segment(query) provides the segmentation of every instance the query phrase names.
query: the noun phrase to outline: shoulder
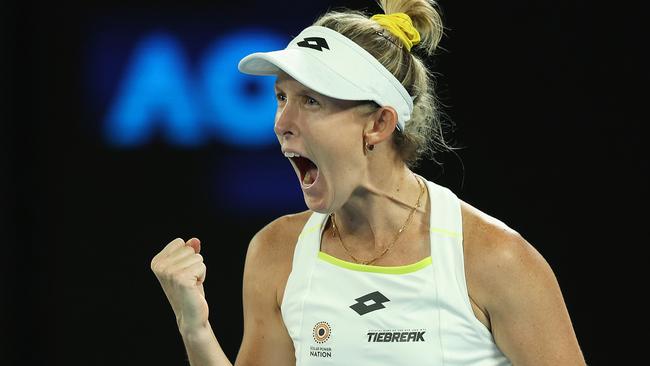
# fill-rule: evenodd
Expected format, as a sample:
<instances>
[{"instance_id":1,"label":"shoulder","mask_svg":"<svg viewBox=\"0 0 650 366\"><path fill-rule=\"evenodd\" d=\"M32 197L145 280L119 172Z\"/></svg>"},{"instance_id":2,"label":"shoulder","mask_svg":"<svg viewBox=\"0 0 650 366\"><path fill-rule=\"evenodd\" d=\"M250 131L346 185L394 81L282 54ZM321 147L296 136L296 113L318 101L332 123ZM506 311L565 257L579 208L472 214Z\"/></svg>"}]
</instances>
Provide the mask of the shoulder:
<instances>
[{"instance_id":1,"label":"shoulder","mask_svg":"<svg viewBox=\"0 0 650 366\"><path fill-rule=\"evenodd\" d=\"M278 251L283 251L287 249L293 249L302 230L305 224L311 215L312 211L304 211L304 212L282 216L269 223L256 234L251 241L249 247L249 253L257 254L261 253L268 254L272 254Z\"/></svg>"},{"instance_id":2,"label":"shoulder","mask_svg":"<svg viewBox=\"0 0 650 366\"><path fill-rule=\"evenodd\" d=\"M510 297L524 296L525 290L550 281L554 282L555 278L547 262L535 248L517 232L499 220L486 214L466 203L461 201L461 208L463 219L463 237L465 261L465 270L470 293L483 309L489 311L500 305L499 301L506 301Z\"/></svg>"},{"instance_id":3,"label":"shoulder","mask_svg":"<svg viewBox=\"0 0 650 366\"><path fill-rule=\"evenodd\" d=\"M299 213L283 216L266 225L252 239L247 250L244 272L244 294L252 293L256 298L262 294L273 294L274 300L279 305L283 296L284 288L291 269L295 246L302 229L312 213L311 210Z\"/></svg>"},{"instance_id":4,"label":"shoulder","mask_svg":"<svg viewBox=\"0 0 650 366\"><path fill-rule=\"evenodd\" d=\"M298 237L304 225L310 216L310 211L297 214L283 216L269 223L256 234L249 244L244 271L243 284L244 332L236 364L255 365L295 365L293 344L284 324L281 313L281 303L284 291L291 268L294 248Z\"/></svg>"},{"instance_id":5,"label":"shoulder","mask_svg":"<svg viewBox=\"0 0 650 366\"><path fill-rule=\"evenodd\" d=\"M482 263L487 259L493 260L499 262L504 261L511 262L515 256L524 254L532 248L520 234L501 221L481 211L465 202L461 201L461 206L463 229L463 238L465 254L471 257L483 257Z\"/></svg>"},{"instance_id":6,"label":"shoulder","mask_svg":"<svg viewBox=\"0 0 650 366\"><path fill-rule=\"evenodd\" d=\"M470 299L487 317L487 323L498 346L514 364L539 365L585 365L558 282L549 265L536 249L519 234L500 221L462 202L463 224L466 281Z\"/></svg>"}]
</instances>

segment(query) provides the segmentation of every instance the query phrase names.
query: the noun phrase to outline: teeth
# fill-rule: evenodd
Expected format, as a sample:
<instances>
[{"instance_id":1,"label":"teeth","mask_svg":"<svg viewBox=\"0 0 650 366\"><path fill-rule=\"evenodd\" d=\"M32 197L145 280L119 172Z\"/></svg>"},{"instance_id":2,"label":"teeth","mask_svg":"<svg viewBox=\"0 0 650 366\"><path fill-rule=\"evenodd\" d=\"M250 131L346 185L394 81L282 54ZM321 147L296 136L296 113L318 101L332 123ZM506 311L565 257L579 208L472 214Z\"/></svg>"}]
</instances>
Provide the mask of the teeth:
<instances>
[{"instance_id":1,"label":"teeth","mask_svg":"<svg viewBox=\"0 0 650 366\"><path fill-rule=\"evenodd\" d=\"M292 152L284 152L284 156L288 158L299 157L300 157L300 155L296 153Z\"/></svg>"}]
</instances>

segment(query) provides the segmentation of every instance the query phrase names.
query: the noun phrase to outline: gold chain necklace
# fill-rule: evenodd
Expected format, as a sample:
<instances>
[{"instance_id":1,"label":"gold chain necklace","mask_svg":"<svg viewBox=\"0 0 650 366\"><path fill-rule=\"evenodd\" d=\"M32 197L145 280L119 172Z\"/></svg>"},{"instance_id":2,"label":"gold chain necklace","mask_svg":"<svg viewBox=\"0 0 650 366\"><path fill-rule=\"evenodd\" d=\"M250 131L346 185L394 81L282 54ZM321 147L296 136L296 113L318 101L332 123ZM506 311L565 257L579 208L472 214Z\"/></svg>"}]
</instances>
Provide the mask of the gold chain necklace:
<instances>
[{"instance_id":1,"label":"gold chain necklace","mask_svg":"<svg viewBox=\"0 0 650 366\"><path fill-rule=\"evenodd\" d=\"M416 205L412 209L403 225L398 231L390 244L377 256L369 260L361 260L354 256L343 242L341 235L337 227L334 213L330 214L333 229L332 236L337 236L341 245L348 255L357 263L367 265L374 263L381 258L395 245L402 233L411 222L414 214L421 205L421 200L424 194L425 187L420 180L414 175L420 188L420 193Z\"/></svg>"}]
</instances>

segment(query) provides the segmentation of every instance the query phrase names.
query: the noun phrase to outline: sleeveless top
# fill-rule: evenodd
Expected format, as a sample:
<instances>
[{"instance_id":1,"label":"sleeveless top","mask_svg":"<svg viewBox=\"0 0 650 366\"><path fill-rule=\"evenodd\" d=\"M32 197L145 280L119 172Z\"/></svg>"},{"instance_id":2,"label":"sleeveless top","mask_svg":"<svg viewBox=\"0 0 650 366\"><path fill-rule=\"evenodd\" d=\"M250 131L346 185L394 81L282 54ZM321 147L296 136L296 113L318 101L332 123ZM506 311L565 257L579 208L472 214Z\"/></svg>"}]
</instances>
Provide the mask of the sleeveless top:
<instances>
[{"instance_id":1,"label":"sleeveless top","mask_svg":"<svg viewBox=\"0 0 650 366\"><path fill-rule=\"evenodd\" d=\"M297 366L333 365L375 366L466 365L489 366L512 365L496 345L491 333L475 316L470 302L465 279L462 238L462 219L459 199L449 190L431 182L426 182L431 207L430 226L431 256L410 265L390 267L357 264L341 260L320 251L321 236L329 215L313 213L300 234L294 253L292 270L288 279L281 307L282 318L294 345Z\"/></svg>"}]
</instances>

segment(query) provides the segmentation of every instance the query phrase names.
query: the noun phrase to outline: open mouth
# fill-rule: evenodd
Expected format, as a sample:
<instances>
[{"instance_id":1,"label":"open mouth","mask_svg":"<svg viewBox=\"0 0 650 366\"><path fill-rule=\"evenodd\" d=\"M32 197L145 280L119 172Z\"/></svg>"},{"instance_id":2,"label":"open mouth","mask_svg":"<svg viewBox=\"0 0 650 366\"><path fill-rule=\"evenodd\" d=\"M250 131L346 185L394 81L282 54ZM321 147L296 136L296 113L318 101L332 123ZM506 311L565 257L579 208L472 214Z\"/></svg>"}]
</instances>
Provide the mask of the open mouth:
<instances>
[{"instance_id":1,"label":"open mouth","mask_svg":"<svg viewBox=\"0 0 650 366\"><path fill-rule=\"evenodd\" d=\"M303 187L307 188L314 184L318 177L319 173L318 167L309 159L304 157L293 157L289 159L291 159L300 173L300 179L302 183Z\"/></svg>"}]
</instances>

